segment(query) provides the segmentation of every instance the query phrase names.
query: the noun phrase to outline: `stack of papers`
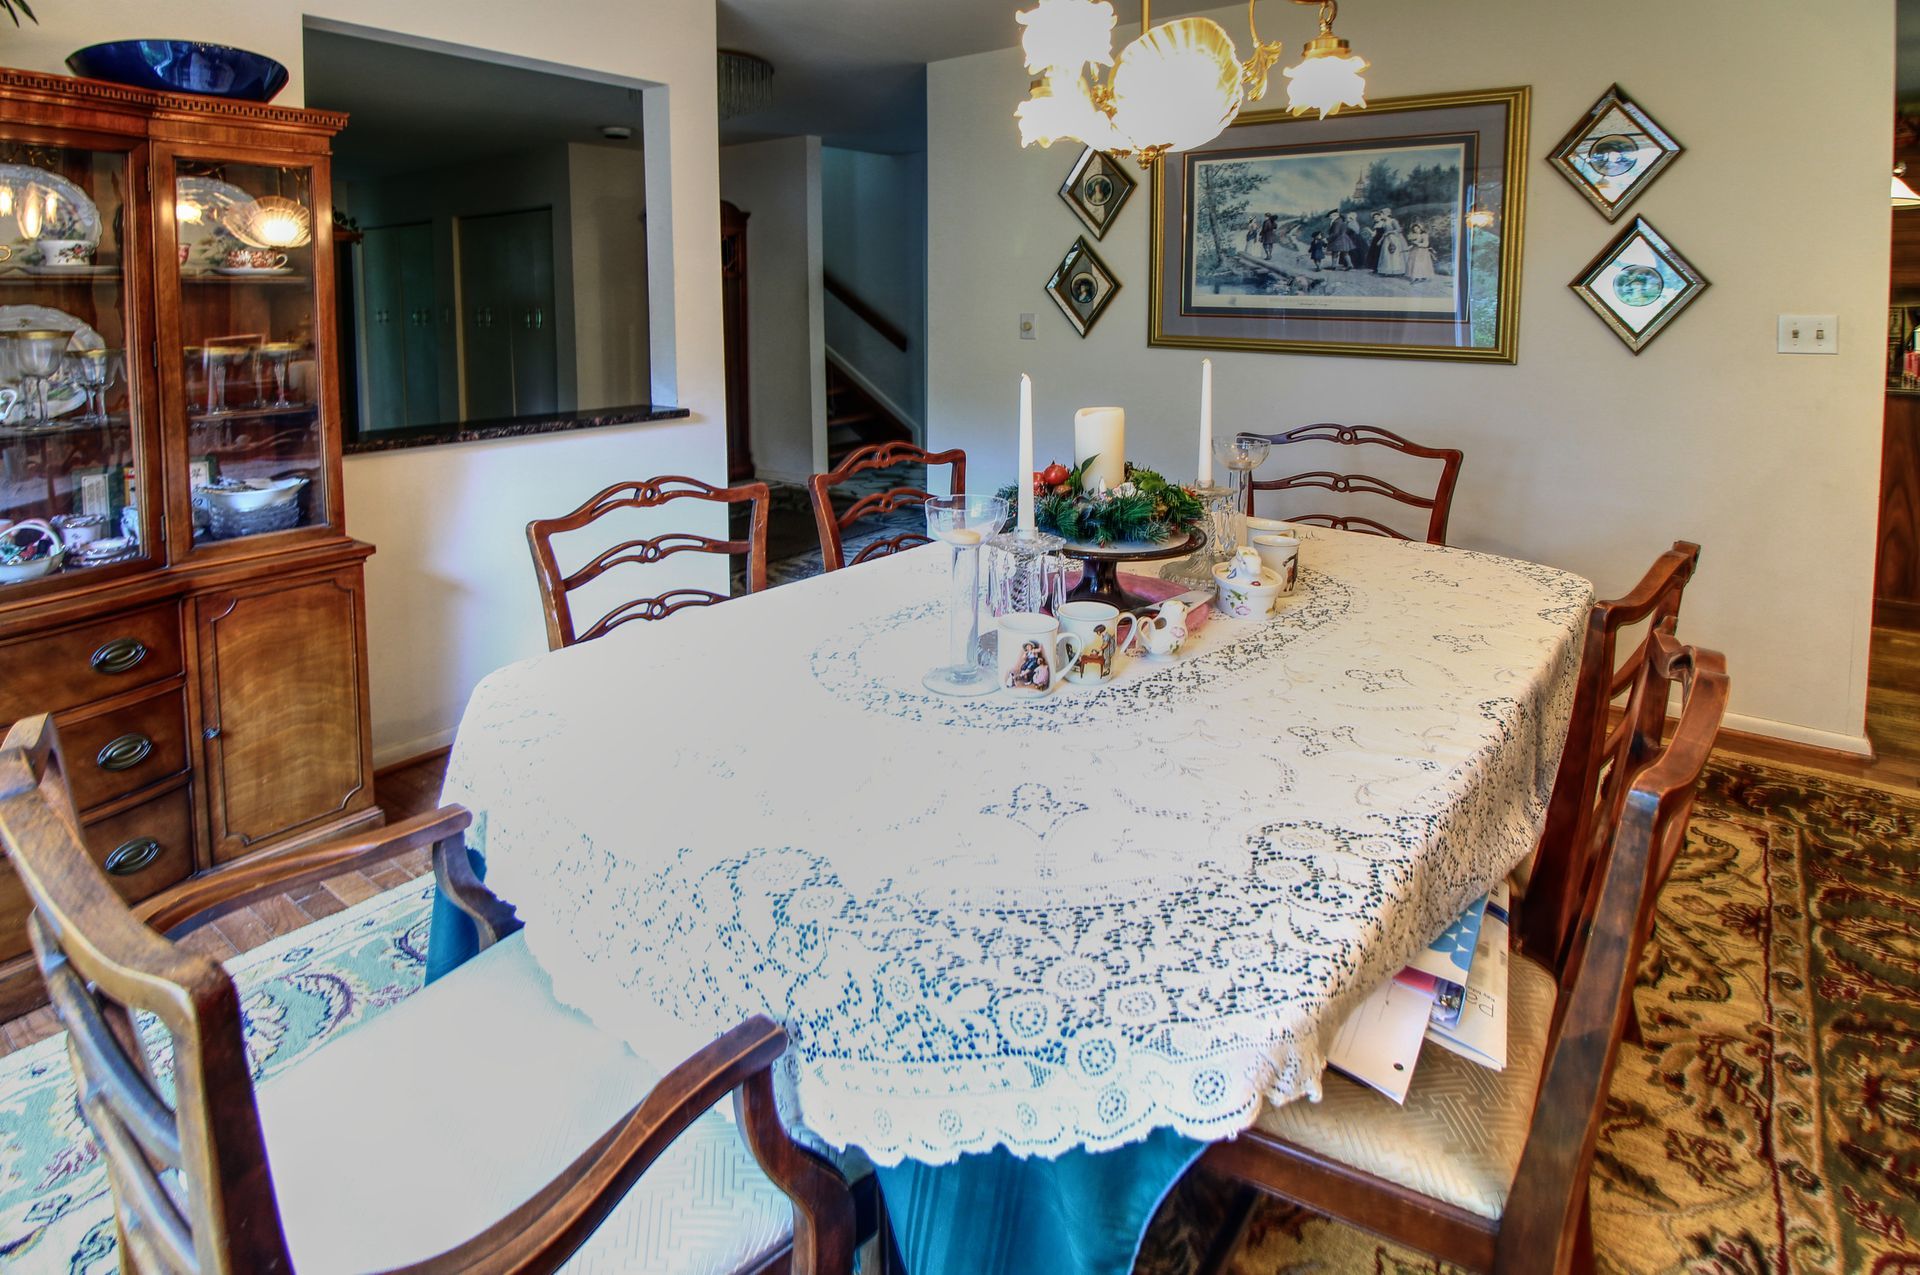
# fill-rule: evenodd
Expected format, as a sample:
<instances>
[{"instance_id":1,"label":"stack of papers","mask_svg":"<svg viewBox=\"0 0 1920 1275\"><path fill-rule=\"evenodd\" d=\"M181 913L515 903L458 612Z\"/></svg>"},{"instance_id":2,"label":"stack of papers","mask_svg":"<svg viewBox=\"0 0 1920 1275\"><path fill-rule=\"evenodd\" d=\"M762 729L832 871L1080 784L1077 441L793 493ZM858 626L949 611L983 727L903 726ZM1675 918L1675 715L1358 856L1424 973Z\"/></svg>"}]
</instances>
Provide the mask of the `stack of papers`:
<instances>
[{"instance_id":1,"label":"stack of papers","mask_svg":"<svg viewBox=\"0 0 1920 1275\"><path fill-rule=\"evenodd\" d=\"M1330 1065L1398 1102L1405 1102L1425 1039L1480 1064L1501 1071L1506 1063L1509 908L1509 891L1504 881L1475 901L1410 964L1361 1003L1341 1025L1327 1051Z\"/></svg>"}]
</instances>

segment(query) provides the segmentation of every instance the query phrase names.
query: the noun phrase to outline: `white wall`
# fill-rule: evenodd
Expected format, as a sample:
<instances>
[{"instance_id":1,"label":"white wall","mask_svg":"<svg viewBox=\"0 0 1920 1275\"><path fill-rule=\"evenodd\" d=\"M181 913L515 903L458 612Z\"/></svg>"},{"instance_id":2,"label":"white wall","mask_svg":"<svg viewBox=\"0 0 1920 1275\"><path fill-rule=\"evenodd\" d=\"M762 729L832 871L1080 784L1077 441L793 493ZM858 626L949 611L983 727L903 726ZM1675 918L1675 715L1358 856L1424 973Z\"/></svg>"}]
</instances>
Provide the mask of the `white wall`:
<instances>
[{"instance_id":1,"label":"white wall","mask_svg":"<svg viewBox=\"0 0 1920 1275\"><path fill-rule=\"evenodd\" d=\"M579 403L589 408L646 402L649 394L645 205L645 155L640 141L611 145L575 143L568 146L572 218L572 280L576 315L574 335Z\"/></svg>"},{"instance_id":2,"label":"white wall","mask_svg":"<svg viewBox=\"0 0 1920 1275\"><path fill-rule=\"evenodd\" d=\"M1675 537L1705 546L1682 634L1728 652L1739 726L1832 746L1862 748L1881 423L1881 336L1887 293L1894 7L1876 2L1807 5L1797 0L1619 0L1599 6L1503 0L1437 7L1422 0L1375 0L1341 9L1338 31L1373 63L1368 86L1375 97L1532 84L1534 93L1517 367L1261 354L1215 354L1220 427L1274 430L1318 420L1374 423L1467 452L1450 531L1452 542L1574 568L1609 595L1624 591ZM1146 348L1148 187L1144 185L1098 249L1124 286L1088 340L1078 340L1041 289L1081 227L1055 193L1079 148L1020 151L1012 113L1029 81L1014 50L936 63L929 72L929 415L932 446L965 445L980 477L997 483L1011 469L1017 372L1034 371L1042 453L1069 454L1071 410L1094 402L1126 405L1132 456L1181 476L1193 474L1199 353ZM1632 356L1565 285L1617 233L1541 157L1616 79L1688 148L1636 205L1714 284L1639 357ZM1774 354L1776 314L1837 313L1839 357ZM1292 57L1312 13L1272 13ZM1039 311L1040 341L1018 341L1017 315ZM1213 14L1245 46L1244 9Z\"/></svg>"},{"instance_id":3,"label":"white wall","mask_svg":"<svg viewBox=\"0 0 1920 1275\"><path fill-rule=\"evenodd\" d=\"M720 196L748 214L748 361L752 456L758 476L796 483L826 468L826 409L823 344L821 143L818 137L796 137L725 147L720 152Z\"/></svg>"},{"instance_id":4,"label":"white wall","mask_svg":"<svg viewBox=\"0 0 1920 1275\"><path fill-rule=\"evenodd\" d=\"M447 741L475 681L495 667L546 649L523 527L529 516L567 511L613 477L683 473L717 482L724 472L724 402L719 277L715 10L710 0L575 0L563 6L473 4L458 0L175 0L164 14L168 35L242 45L281 60L294 71L281 103L301 104L302 17L394 32L431 47L563 72L579 69L622 82L643 82L648 202L649 332L653 400L690 408L691 421L349 458L346 467L348 531L380 547L368 568L375 757L385 763ZM95 0L42 8L39 22L8 33L8 63L63 74L66 53L88 43L150 34L154 8L141 0ZM724 590L725 564L704 555L680 555L654 570L651 580ZM722 536L724 515L715 507L689 528Z\"/></svg>"},{"instance_id":5,"label":"white wall","mask_svg":"<svg viewBox=\"0 0 1920 1275\"><path fill-rule=\"evenodd\" d=\"M825 302L826 343L917 431L923 432L926 404L926 214L927 156L923 153L895 155L826 147L823 152L824 269L908 335L908 349L901 351L831 295Z\"/></svg>"}]
</instances>

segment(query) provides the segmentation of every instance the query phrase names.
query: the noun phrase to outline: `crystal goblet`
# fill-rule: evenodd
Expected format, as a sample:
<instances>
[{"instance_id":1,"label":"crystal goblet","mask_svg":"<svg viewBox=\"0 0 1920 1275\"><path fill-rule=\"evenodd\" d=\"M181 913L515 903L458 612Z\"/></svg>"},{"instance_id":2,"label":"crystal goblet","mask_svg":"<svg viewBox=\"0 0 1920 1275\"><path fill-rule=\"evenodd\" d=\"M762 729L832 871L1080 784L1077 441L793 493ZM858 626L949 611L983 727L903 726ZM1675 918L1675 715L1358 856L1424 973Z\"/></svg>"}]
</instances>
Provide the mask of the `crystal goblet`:
<instances>
[{"instance_id":1,"label":"crystal goblet","mask_svg":"<svg viewBox=\"0 0 1920 1275\"><path fill-rule=\"evenodd\" d=\"M16 358L23 380L33 382L36 391L31 414L32 422L43 427L50 423L48 396L48 383L59 371L72 334L66 331L27 329L12 333Z\"/></svg>"},{"instance_id":2,"label":"crystal goblet","mask_svg":"<svg viewBox=\"0 0 1920 1275\"><path fill-rule=\"evenodd\" d=\"M1215 449L1218 459L1229 471L1230 508L1232 516L1232 544L1226 547L1229 557L1233 548L1245 542L1245 519L1249 511L1251 473L1267 459L1272 443L1265 437L1249 434L1239 434L1217 442Z\"/></svg>"},{"instance_id":3,"label":"crystal goblet","mask_svg":"<svg viewBox=\"0 0 1920 1275\"><path fill-rule=\"evenodd\" d=\"M75 351L67 357L74 376L87 393L88 407L86 418L90 423L102 424L108 419L105 408L106 390L110 388L115 378L120 351L102 348Z\"/></svg>"},{"instance_id":4,"label":"crystal goblet","mask_svg":"<svg viewBox=\"0 0 1920 1275\"><path fill-rule=\"evenodd\" d=\"M289 408L297 405L287 396L288 370L291 361L303 348L302 343L291 341L276 341L262 344L259 348L259 357L267 366L273 379L274 397L270 406L277 408Z\"/></svg>"},{"instance_id":5,"label":"crystal goblet","mask_svg":"<svg viewBox=\"0 0 1920 1275\"><path fill-rule=\"evenodd\" d=\"M1001 530L1008 516L1007 502L1001 497L958 493L934 498L925 505L929 536L950 546L950 591L948 622L948 664L927 673L922 683L935 692L958 695L983 694L995 688L995 682L979 665L976 655L979 639L978 611L981 545Z\"/></svg>"}]
</instances>

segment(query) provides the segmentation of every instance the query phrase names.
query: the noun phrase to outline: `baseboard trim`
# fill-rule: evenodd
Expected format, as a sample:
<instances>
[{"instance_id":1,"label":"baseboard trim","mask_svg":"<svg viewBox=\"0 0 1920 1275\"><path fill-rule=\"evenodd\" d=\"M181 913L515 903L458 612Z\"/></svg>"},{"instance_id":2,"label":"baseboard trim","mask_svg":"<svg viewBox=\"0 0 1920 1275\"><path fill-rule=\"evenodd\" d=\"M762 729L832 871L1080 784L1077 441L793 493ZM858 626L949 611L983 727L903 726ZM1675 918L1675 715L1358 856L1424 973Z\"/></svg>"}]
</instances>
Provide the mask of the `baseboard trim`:
<instances>
[{"instance_id":1,"label":"baseboard trim","mask_svg":"<svg viewBox=\"0 0 1920 1275\"><path fill-rule=\"evenodd\" d=\"M1875 753L1870 739L1864 734L1855 736L1815 729L1773 720L1728 713L1724 717L1720 735L1724 739L1737 740L1743 737L1760 740L1776 745L1784 744L1795 745L1815 752L1836 753L1852 758L1871 758Z\"/></svg>"},{"instance_id":2,"label":"baseboard trim","mask_svg":"<svg viewBox=\"0 0 1920 1275\"><path fill-rule=\"evenodd\" d=\"M754 473L754 480L802 488L806 488L811 475L810 473L792 473L785 471L770 469L763 466L756 466Z\"/></svg>"},{"instance_id":3,"label":"baseboard trim","mask_svg":"<svg viewBox=\"0 0 1920 1275\"><path fill-rule=\"evenodd\" d=\"M375 779L397 770L446 754L450 751L455 733L451 728L430 735L377 748L374 753Z\"/></svg>"}]
</instances>

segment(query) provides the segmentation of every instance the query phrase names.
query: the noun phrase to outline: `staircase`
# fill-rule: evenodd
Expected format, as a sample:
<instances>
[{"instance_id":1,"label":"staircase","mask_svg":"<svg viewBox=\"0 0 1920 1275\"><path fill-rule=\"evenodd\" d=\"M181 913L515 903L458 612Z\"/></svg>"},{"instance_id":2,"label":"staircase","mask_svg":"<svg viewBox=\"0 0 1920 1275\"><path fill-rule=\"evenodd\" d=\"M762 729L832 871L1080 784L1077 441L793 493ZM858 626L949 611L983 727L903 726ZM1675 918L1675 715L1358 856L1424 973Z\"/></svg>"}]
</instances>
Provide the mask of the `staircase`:
<instances>
[{"instance_id":1,"label":"staircase","mask_svg":"<svg viewBox=\"0 0 1920 1275\"><path fill-rule=\"evenodd\" d=\"M835 467L852 451L864 445L898 441L913 442L912 430L890 410L851 378L832 358L825 360L829 467Z\"/></svg>"}]
</instances>

